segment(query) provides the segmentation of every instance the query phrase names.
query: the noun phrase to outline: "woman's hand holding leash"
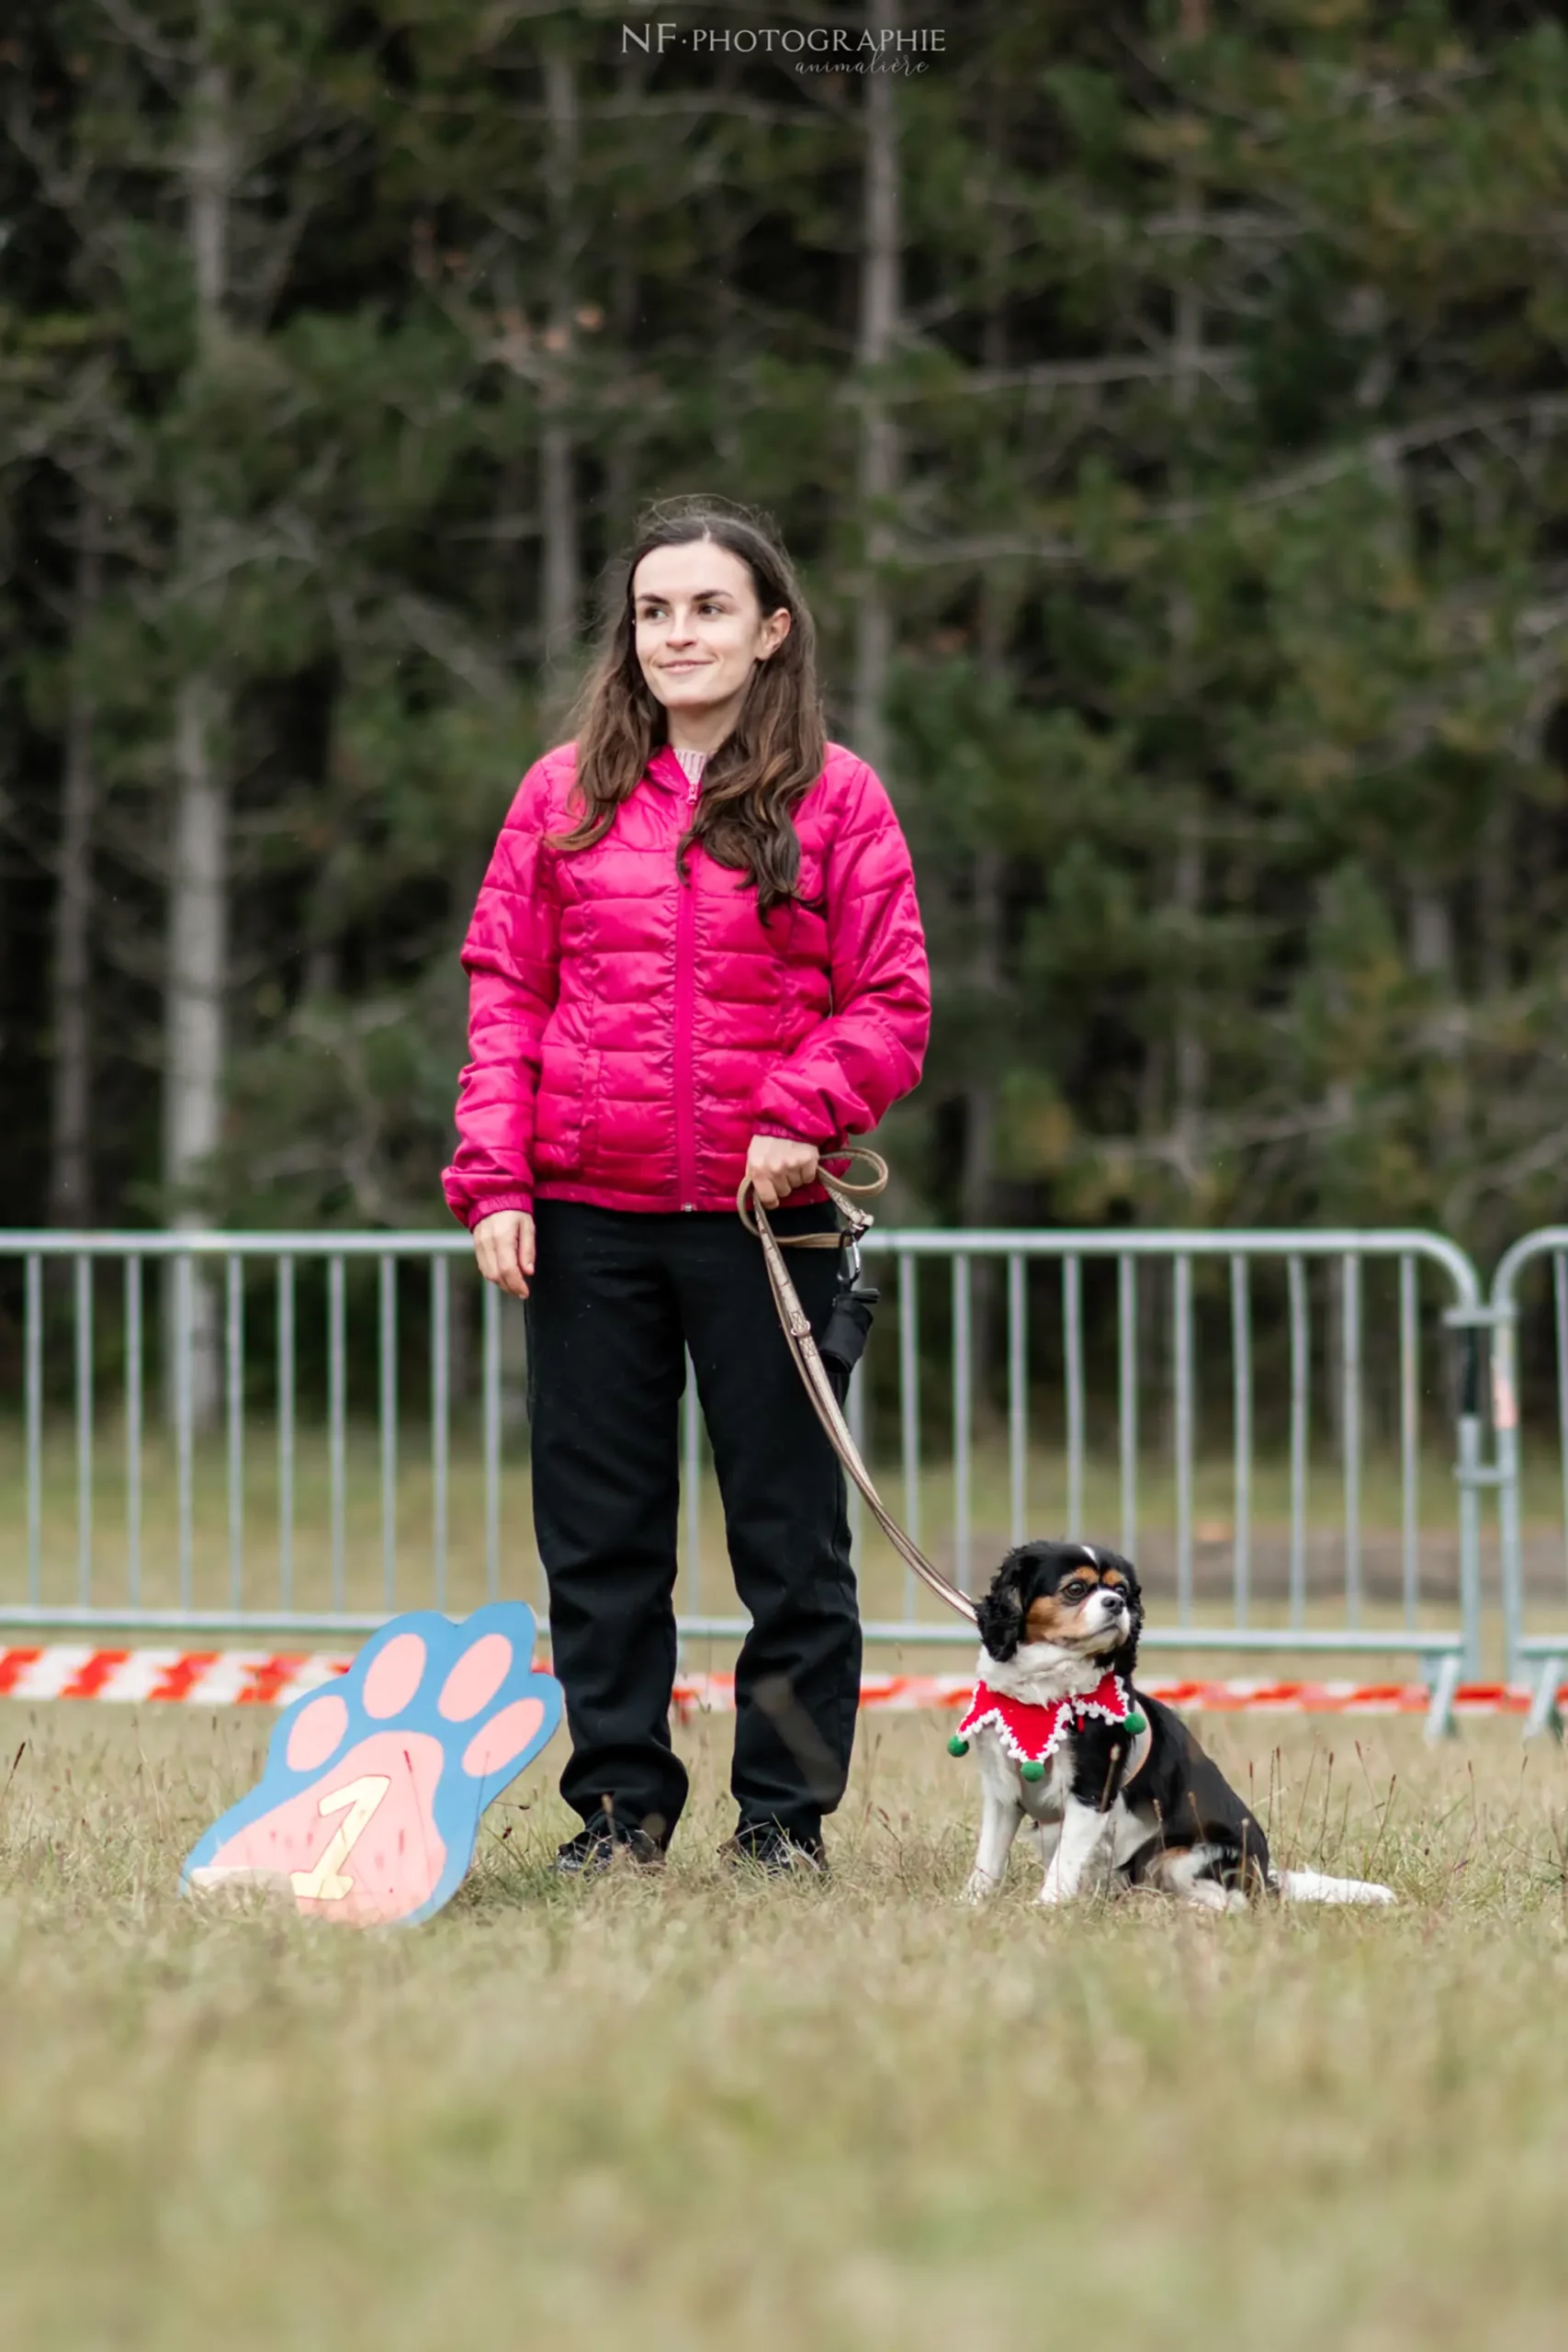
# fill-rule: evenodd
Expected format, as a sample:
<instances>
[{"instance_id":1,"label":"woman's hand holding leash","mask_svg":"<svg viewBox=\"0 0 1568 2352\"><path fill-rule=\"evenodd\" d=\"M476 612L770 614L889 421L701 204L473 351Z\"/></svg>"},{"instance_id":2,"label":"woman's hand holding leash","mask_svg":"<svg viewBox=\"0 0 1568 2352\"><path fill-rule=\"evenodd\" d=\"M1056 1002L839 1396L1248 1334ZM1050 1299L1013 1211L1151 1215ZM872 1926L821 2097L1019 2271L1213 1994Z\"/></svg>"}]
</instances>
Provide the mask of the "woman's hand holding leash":
<instances>
[{"instance_id":1,"label":"woman's hand holding leash","mask_svg":"<svg viewBox=\"0 0 1568 2352\"><path fill-rule=\"evenodd\" d=\"M754 1134L750 1144L744 1181L753 1188L756 1199L765 1210L775 1209L791 1191L811 1184L818 1176L818 1154L817 1148L794 1138Z\"/></svg>"},{"instance_id":2,"label":"woman's hand holding leash","mask_svg":"<svg viewBox=\"0 0 1568 2352\"><path fill-rule=\"evenodd\" d=\"M531 1215L514 1211L500 1211L479 1221L471 1230L480 1275L513 1295L526 1299L536 1263L535 1222Z\"/></svg>"}]
</instances>

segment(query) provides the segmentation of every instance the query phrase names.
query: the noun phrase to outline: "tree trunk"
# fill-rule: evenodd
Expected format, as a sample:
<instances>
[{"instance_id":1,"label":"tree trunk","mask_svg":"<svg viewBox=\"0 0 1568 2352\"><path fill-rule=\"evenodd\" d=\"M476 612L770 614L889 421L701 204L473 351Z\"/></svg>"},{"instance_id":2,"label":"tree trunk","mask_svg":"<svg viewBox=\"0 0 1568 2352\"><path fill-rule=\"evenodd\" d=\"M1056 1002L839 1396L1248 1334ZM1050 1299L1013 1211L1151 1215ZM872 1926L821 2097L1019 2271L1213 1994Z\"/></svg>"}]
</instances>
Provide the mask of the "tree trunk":
<instances>
[{"instance_id":1,"label":"tree trunk","mask_svg":"<svg viewBox=\"0 0 1568 2352\"><path fill-rule=\"evenodd\" d=\"M960 1222L968 1228L991 1225L995 1211L995 1158L1001 1051L996 1033L1004 1014L1005 978L1000 956L1006 855L995 842L982 840L974 852L971 872L969 981L973 1003L988 1034L976 1049L972 1076L964 1092L964 1150L960 1180ZM973 1263L973 1350L977 1371L976 1401L985 1412L998 1396L996 1374L1003 1355L998 1340L999 1267L995 1259L980 1258ZM978 638L979 666L988 683L1000 681L1006 670L1006 603L994 579L987 577L981 585ZM1002 365L1000 350L987 348L987 365Z\"/></svg>"},{"instance_id":2,"label":"tree trunk","mask_svg":"<svg viewBox=\"0 0 1568 2352\"><path fill-rule=\"evenodd\" d=\"M1193 963L1205 878L1201 805L1190 798L1179 816L1169 901L1178 975L1174 996L1170 1058L1172 1156L1178 1175L1190 1190L1201 1173L1202 1107L1207 1066L1201 1027L1201 992ZM1177 165L1176 214L1183 243L1181 274L1175 286L1172 345L1173 403L1178 417L1188 417L1196 402L1205 324L1201 293L1184 247L1202 231L1201 190L1185 157ZM1169 617L1174 698L1185 703L1193 692L1193 650L1197 620L1190 593L1180 584L1172 596ZM1168 1443L1175 1435L1179 1333L1174 1272L1169 1290L1168 1345L1163 1351L1163 1416ZM1201 39L1207 31L1206 0L1181 0L1179 32L1182 42ZM1179 495L1191 489L1186 447L1179 450L1173 486ZM1190 1396L1190 1441L1195 1459L1200 1444L1198 1396Z\"/></svg>"},{"instance_id":3,"label":"tree trunk","mask_svg":"<svg viewBox=\"0 0 1568 2352\"><path fill-rule=\"evenodd\" d=\"M224 1019L228 954L227 862L229 809L221 737L222 695L211 675L197 673L181 681L176 695L175 825L171 856L167 955L164 1162L173 1227L196 1230L209 1223L209 1212L190 1193L220 1140L224 1057ZM198 1426L209 1422L216 1410L220 1387L216 1299L210 1282L198 1267L192 1283L191 1373L193 1414ZM173 1358L167 1363L170 1400L175 1392Z\"/></svg>"},{"instance_id":4,"label":"tree trunk","mask_svg":"<svg viewBox=\"0 0 1568 2352\"><path fill-rule=\"evenodd\" d=\"M1191 967L1204 888L1204 850L1199 813L1191 808L1181 819L1174 876L1171 905L1179 920L1181 976L1177 992L1174 1045L1174 1135L1177 1162L1188 1185L1196 1185L1201 1171L1203 1101L1208 1061L1200 1024L1201 991Z\"/></svg>"},{"instance_id":5,"label":"tree trunk","mask_svg":"<svg viewBox=\"0 0 1568 2352\"><path fill-rule=\"evenodd\" d=\"M897 487L898 452L896 424L882 391L862 383L857 489L863 558L857 602L852 715L854 747L885 781L888 776L890 741L886 705L895 628L887 571L894 545L891 506ZM867 75L864 104L862 259L857 361L863 372L886 366L897 345L900 304L900 217L895 80L886 74ZM870 28L879 34L896 29L898 0L871 0Z\"/></svg>"},{"instance_id":6,"label":"tree trunk","mask_svg":"<svg viewBox=\"0 0 1568 2352\"><path fill-rule=\"evenodd\" d=\"M1457 954L1450 904L1439 887L1425 879L1412 886L1409 915L1409 953L1412 968L1431 983L1435 1002L1423 1028L1423 1044L1441 1072L1434 1114L1434 1138L1442 1160L1451 1173L1463 1153L1466 1122L1463 1026Z\"/></svg>"},{"instance_id":7,"label":"tree trunk","mask_svg":"<svg viewBox=\"0 0 1568 2352\"><path fill-rule=\"evenodd\" d=\"M228 975L228 863L230 816L227 688L216 662L197 660L175 689L172 823L167 907L163 1173L174 1227L197 1230L209 1214L192 1192L220 1139L224 1069L224 1021ZM210 54L222 19L218 0L203 0L197 35L205 52L195 73L185 171L187 238L196 295L198 366L209 366L222 347L229 295L229 230L236 164L228 74ZM199 1426L213 1418L220 1393L219 1319L212 1284L198 1268L191 1285L190 1377L193 1415ZM181 563L192 594L212 537L210 516L199 492L190 492L181 517ZM173 1288L165 1290L165 1396L171 1411L177 1391Z\"/></svg>"},{"instance_id":8,"label":"tree trunk","mask_svg":"<svg viewBox=\"0 0 1568 2352\"><path fill-rule=\"evenodd\" d=\"M80 506L73 620L73 661L67 716L53 972L53 1080L49 1196L51 1221L59 1226L85 1227L91 1218L91 1044L90 1013L93 834L96 789L94 739L95 704L85 673L84 641L100 600L102 578L101 516L95 502L85 496Z\"/></svg>"},{"instance_id":9,"label":"tree trunk","mask_svg":"<svg viewBox=\"0 0 1568 2352\"><path fill-rule=\"evenodd\" d=\"M172 1183L189 1183L219 1141L224 1037L224 990L227 968L227 800L220 745L220 695L209 676L197 673L182 681L177 692L175 725L175 819L172 849L167 999L168 1063L165 1090L165 1163ZM187 1227L197 1219L176 1204L175 1222Z\"/></svg>"},{"instance_id":10,"label":"tree trunk","mask_svg":"<svg viewBox=\"0 0 1568 2352\"><path fill-rule=\"evenodd\" d=\"M1177 1167L1189 1188L1195 1186L1201 1174L1202 1101L1207 1067L1201 1025L1201 992L1192 966L1204 886L1204 861L1201 807L1185 808L1179 820L1171 902L1177 922L1179 978L1176 996L1173 1040L1173 1139ZM1187 264L1176 287L1172 356L1174 403L1179 415L1186 417L1195 404L1205 326L1201 292ZM1197 624L1190 595L1183 586L1172 599L1170 620L1174 680L1178 697L1186 701L1194 692L1192 654ZM1183 239L1195 241L1202 228L1201 191L1189 164L1179 164L1177 214ZM1205 0L1181 0L1180 31L1183 41L1202 39L1207 29ZM1179 469L1183 490L1190 488L1184 449Z\"/></svg>"},{"instance_id":11,"label":"tree trunk","mask_svg":"<svg viewBox=\"0 0 1568 2352\"><path fill-rule=\"evenodd\" d=\"M1477 876L1477 922L1481 991L1495 1006L1506 993L1509 983L1508 953L1509 888L1512 843L1512 811L1506 788L1500 784L1489 807L1482 828Z\"/></svg>"},{"instance_id":12,"label":"tree trunk","mask_svg":"<svg viewBox=\"0 0 1568 2352\"><path fill-rule=\"evenodd\" d=\"M547 141L547 201L550 226L548 360L541 403L540 502L542 536L541 641L546 674L556 675L570 662L577 634L581 592L580 540L573 435L563 411L568 395L567 376L574 332L573 306L575 192L579 143L578 88L574 62L563 50L551 45L544 58Z\"/></svg>"},{"instance_id":13,"label":"tree trunk","mask_svg":"<svg viewBox=\"0 0 1568 2352\"><path fill-rule=\"evenodd\" d=\"M1455 980L1454 944L1450 910L1440 891L1428 882L1414 886L1410 904L1410 958L1413 969L1434 981L1444 1000L1452 996Z\"/></svg>"},{"instance_id":14,"label":"tree trunk","mask_svg":"<svg viewBox=\"0 0 1568 2352\"><path fill-rule=\"evenodd\" d=\"M603 512L604 536L610 552L630 545L635 524L636 480L640 455L640 436L634 411L621 411L611 424L604 461ZM608 325L614 346L629 375L632 368L637 322L637 277L630 246L623 245L616 255L612 277Z\"/></svg>"}]
</instances>

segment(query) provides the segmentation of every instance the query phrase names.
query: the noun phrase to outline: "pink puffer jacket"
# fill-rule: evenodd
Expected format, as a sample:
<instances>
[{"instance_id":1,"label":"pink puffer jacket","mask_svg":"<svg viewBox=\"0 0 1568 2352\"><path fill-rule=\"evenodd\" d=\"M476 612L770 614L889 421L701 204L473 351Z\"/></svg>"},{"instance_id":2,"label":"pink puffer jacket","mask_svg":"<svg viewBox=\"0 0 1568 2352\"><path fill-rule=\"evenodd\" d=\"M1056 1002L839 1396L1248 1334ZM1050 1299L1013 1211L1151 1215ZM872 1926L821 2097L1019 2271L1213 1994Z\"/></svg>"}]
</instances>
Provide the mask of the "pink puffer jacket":
<instances>
[{"instance_id":1,"label":"pink puffer jacket","mask_svg":"<svg viewBox=\"0 0 1568 2352\"><path fill-rule=\"evenodd\" d=\"M796 807L801 897L826 899L825 918L794 903L761 921L747 878L692 847L682 887L674 854L697 795L671 750L660 750L605 837L589 851L560 854L543 836L569 831L574 747L548 752L525 774L493 854L462 955L470 980L470 1061L462 1073L457 1114L460 1147L443 1181L448 1205L467 1226L502 1209L531 1211L536 1196L634 1210L732 1209L754 1133L795 1136L827 1150L869 1130L918 1082L930 1024L929 975L908 852L886 791L863 761L829 743L822 775ZM825 1198L815 1185L790 1194L791 1205Z\"/></svg>"}]
</instances>

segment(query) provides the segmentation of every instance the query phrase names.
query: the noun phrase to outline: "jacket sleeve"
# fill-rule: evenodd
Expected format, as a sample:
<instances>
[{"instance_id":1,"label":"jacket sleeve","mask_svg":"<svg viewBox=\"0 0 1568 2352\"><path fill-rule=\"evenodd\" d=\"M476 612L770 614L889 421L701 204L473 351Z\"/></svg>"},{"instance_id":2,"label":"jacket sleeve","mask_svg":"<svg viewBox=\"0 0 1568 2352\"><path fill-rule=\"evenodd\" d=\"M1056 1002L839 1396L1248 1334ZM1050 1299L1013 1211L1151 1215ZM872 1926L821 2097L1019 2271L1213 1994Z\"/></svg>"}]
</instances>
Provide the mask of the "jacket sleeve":
<instances>
[{"instance_id":1,"label":"jacket sleeve","mask_svg":"<svg viewBox=\"0 0 1568 2352\"><path fill-rule=\"evenodd\" d=\"M889 797L871 769L860 766L829 849L825 882L832 1011L761 1082L753 1104L753 1132L791 1136L826 1149L875 1128L889 1108L919 1083L930 1029L931 1003L927 956L909 853Z\"/></svg>"},{"instance_id":2,"label":"jacket sleeve","mask_svg":"<svg viewBox=\"0 0 1568 2352\"><path fill-rule=\"evenodd\" d=\"M461 1072L456 1115L459 1148L442 1179L446 1198L455 1216L468 1227L499 1210L532 1211L535 1111L544 1029L558 992L559 915L552 857L542 838L549 826L549 770L543 760L531 767L522 781L487 869L460 959L469 978L469 1061Z\"/></svg>"}]
</instances>

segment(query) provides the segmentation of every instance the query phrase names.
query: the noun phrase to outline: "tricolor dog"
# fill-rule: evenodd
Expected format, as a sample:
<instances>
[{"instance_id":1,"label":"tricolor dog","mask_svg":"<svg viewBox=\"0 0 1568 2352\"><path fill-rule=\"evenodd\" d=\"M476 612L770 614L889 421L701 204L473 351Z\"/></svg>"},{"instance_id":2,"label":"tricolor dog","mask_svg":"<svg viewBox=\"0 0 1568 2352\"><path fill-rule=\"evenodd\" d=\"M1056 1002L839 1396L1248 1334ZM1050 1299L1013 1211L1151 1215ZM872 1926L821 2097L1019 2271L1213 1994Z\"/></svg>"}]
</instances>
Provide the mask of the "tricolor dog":
<instances>
[{"instance_id":1,"label":"tricolor dog","mask_svg":"<svg viewBox=\"0 0 1568 2352\"><path fill-rule=\"evenodd\" d=\"M1045 1868L1040 1901L1055 1905L1091 1890L1142 1886L1169 1893L1194 1905L1225 1912L1267 1894L1295 1900L1388 1904L1395 1899L1385 1886L1272 1867L1264 1829L1176 1713L1133 1684L1144 1612L1135 1568L1117 1554L1084 1544L1035 1541L1004 1558L977 1612L982 1646L976 1693L950 1746L956 1754L974 1747L981 1770L983 1810L977 1853L965 1894L981 1901L1001 1885L1016 1833L1026 1819L1034 1826Z\"/></svg>"}]
</instances>

